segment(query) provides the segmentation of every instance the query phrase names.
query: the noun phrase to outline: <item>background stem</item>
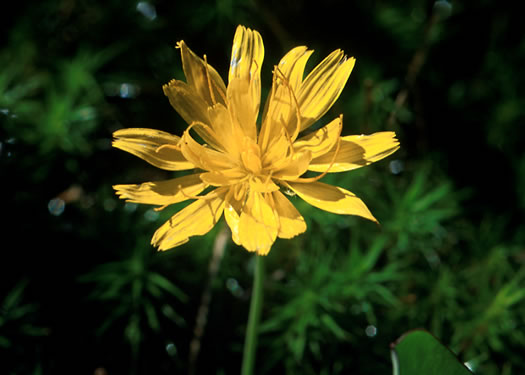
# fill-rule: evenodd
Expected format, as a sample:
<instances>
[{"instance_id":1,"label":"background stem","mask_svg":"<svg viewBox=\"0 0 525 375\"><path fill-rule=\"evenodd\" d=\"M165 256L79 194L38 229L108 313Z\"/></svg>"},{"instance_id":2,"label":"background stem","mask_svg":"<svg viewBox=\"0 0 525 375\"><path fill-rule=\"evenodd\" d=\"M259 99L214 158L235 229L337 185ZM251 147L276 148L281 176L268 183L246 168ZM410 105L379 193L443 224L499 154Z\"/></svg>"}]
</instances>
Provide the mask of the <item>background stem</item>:
<instances>
[{"instance_id":1,"label":"background stem","mask_svg":"<svg viewBox=\"0 0 525 375\"><path fill-rule=\"evenodd\" d=\"M195 321L194 334L193 338L190 344L189 356L188 375L196 374L197 360L201 345L201 341L203 336L207 321L209 308L211 301L213 288L213 284L216 278L225 249L228 243L228 239L231 235L229 231L228 226L223 224L214 241L212 257L209 264L208 273L208 280L204 291L202 295L201 300Z\"/></svg>"}]
</instances>

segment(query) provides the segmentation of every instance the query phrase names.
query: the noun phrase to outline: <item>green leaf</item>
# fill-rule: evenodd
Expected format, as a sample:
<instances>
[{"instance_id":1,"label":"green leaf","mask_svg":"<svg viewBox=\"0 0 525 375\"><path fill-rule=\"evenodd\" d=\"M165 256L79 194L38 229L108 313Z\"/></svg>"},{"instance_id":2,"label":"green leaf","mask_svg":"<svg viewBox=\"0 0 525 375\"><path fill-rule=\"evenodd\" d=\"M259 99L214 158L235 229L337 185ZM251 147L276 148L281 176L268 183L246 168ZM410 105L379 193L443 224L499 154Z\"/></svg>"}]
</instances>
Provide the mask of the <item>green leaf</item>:
<instances>
[{"instance_id":1,"label":"green leaf","mask_svg":"<svg viewBox=\"0 0 525 375\"><path fill-rule=\"evenodd\" d=\"M439 375L443 374L452 375L467 375L471 373L458 359L454 353L444 346L433 336L429 333L423 330L415 330L407 333L399 338L396 342L391 345L391 352L394 370L394 375Z\"/></svg>"},{"instance_id":2,"label":"green leaf","mask_svg":"<svg viewBox=\"0 0 525 375\"><path fill-rule=\"evenodd\" d=\"M325 313L321 315L321 318L320 318L322 322L337 338L341 339L345 339L347 335L347 334L337 323L330 315Z\"/></svg>"},{"instance_id":3,"label":"green leaf","mask_svg":"<svg viewBox=\"0 0 525 375\"><path fill-rule=\"evenodd\" d=\"M155 284L159 287L163 289L177 298L183 302L187 300L187 296L177 287L169 280L163 276L157 273L152 273L150 277L151 282Z\"/></svg>"},{"instance_id":4,"label":"green leaf","mask_svg":"<svg viewBox=\"0 0 525 375\"><path fill-rule=\"evenodd\" d=\"M144 311L145 311L148 323L151 329L157 332L160 330L160 323L157 316L155 309L155 307L150 303L145 303L144 306Z\"/></svg>"}]
</instances>

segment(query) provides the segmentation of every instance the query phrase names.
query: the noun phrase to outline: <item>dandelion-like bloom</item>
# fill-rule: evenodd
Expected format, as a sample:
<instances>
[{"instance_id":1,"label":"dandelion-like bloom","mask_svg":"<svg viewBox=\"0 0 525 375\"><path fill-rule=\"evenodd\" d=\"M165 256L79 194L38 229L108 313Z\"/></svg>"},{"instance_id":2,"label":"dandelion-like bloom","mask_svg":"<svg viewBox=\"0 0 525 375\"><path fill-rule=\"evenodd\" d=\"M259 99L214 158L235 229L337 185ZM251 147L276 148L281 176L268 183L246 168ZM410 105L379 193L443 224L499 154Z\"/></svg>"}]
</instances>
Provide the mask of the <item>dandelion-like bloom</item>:
<instances>
[{"instance_id":1,"label":"dandelion-like bloom","mask_svg":"<svg viewBox=\"0 0 525 375\"><path fill-rule=\"evenodd\" d=\"M122 129L114 133L114 146L131 153L159 168L171 171L192 170L191 174L169 180L132 185L114 185L117 194L130 202L166 206L190 199L196 200L173 216L155 232L151 243L162 251L186 243L191 236L203 235L211 230L223 214L230 229L235 243L261 255L267 254L277 237L288 239L304 232L307 228L304 219L282 191L298 196L308 203L323 210L338 214L357 215L373 221L377 221L363 202L348 190L317 181L327 173L349 171L379 160L395 152L400 147L394 132L380 132L369 135L341 136L342 115L315 131L305 132L328 111L339 96L354 66L355 59L346 57L341 49L332 52L303 79L306 62L313 52L302 45L287 53L273 70L273 83L263 111L261 125L257 126L261 93L260 75L264 53L262 38L258 32L239 25L234 38L227 86L213 67L190 50L183 41L178 43L187 82L172 80L162 88L175 109L189 125L180 137L158 130L139 128ZM319 172L317 176L307 178L303 176L308 171Z\"/></svg>"}]
</instances>

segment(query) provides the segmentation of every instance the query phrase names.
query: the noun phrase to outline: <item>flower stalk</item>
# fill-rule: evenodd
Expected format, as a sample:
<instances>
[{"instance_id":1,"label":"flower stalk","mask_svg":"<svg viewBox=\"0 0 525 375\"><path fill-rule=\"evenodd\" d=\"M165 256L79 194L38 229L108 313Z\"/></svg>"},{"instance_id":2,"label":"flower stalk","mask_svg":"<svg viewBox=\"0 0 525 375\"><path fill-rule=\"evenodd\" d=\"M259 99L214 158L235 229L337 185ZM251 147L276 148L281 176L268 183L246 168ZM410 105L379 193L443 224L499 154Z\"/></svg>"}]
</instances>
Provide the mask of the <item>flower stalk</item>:
<instances>
[{"instance_id":1,"label":"flower stalk","mask_svg":"<svg viewBox=\"0 0 525 375\"><path fill-rule=\"evenodd\" d=\"M264 256L256 255L255 264L254 279L247 326L244 345L241 375L252 375L255 363L259 324L262 310L263 300L264 268Z\"/></svg>"}]
</instances>

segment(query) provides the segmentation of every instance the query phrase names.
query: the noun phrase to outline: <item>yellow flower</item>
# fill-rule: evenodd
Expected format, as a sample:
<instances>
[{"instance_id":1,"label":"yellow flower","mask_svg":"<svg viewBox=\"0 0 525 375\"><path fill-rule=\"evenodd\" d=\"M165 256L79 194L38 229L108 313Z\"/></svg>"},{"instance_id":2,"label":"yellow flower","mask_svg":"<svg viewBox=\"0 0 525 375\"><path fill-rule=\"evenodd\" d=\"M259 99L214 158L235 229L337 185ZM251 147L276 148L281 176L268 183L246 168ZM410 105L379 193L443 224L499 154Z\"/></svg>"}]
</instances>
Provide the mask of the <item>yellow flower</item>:
<instances>
[{"instance_id":1,"label":"yellow flower","mask_svg":"<svg viewBox=\"0 0 525 375\"><path fill-rule=\"evenodd\" d=\"M122 129L114 133L114 146L137 156L159 168L170 171L193 170L192 174L164 181L149 182L138 185L115 185L116 194L130 202L165 206L189 199L195 200L162 225L153 236L152 243L162 251L186 243L191 236L203 235L210 231L223 214L231 230L233 242L261 255L267 254L277 237L288 239L304 232L307 228L304 219L283 192L296 195L315 207L337 214L357 215L373 221L377 221L362 201L348 190L317 181L327 173L348 171L368 165L393 153L400 147L394 132L381 132L370 135L341 136L342 115L315 131L305 132L328 111L339 96L354 66L355 59L346 57L341 49L332 52L303 79L306 62L313 52L302 45L289 51L274 68L272 87L263 111L261 125L257 126L261 92L260 75L264 53L262 38L257 31L239 26L234 37L227 87L214 68L191 51L183 41L178 43L187 82L172 80L162 88L175 109L189 125L181 137L157 130L140 128ZM306 171L321 172L316 177L302 178Z\"/></svg>"}]
</instances>

